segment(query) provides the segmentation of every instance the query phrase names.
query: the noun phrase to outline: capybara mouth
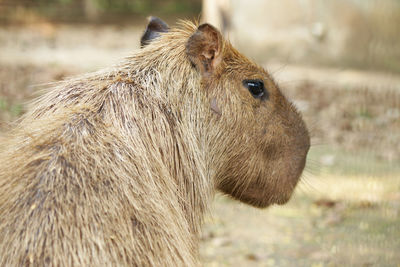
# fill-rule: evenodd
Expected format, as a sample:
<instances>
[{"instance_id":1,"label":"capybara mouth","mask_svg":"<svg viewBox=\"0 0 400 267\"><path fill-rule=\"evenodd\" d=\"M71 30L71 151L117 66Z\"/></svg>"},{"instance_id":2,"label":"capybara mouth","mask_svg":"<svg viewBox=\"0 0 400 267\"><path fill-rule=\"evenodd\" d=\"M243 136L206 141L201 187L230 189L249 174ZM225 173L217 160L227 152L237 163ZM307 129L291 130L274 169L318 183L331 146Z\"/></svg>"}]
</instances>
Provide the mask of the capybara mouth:
<instances>
[{"instance_id":1,"label":"capybara mouth","mask_svg":"<svg viewBox=\"0 0 400 267\"><path fill-rule=\"evenodd\" d=\"M282 198L276 198L274 202L274 204L281 205L283 205L287 203L291 199L292 193L291 193L286 196Z\"/></svg>"},{"instance_id":2,"label":"capybara mouth","mask_svg":"<svg viewBox=\"0 0 400 267\"><path fill-rule=\"evenodd\" d=\"M245 190L232 190L220 189L225 193L230 195L234 198L242 202L258 208L266 208L273 204L282 205L286 204L290 199L294 190L292 188L289 192L278 194L280 193L274 193L274 188L264 188L258 184L248 186Z\"/></svg>"}]
</instances>

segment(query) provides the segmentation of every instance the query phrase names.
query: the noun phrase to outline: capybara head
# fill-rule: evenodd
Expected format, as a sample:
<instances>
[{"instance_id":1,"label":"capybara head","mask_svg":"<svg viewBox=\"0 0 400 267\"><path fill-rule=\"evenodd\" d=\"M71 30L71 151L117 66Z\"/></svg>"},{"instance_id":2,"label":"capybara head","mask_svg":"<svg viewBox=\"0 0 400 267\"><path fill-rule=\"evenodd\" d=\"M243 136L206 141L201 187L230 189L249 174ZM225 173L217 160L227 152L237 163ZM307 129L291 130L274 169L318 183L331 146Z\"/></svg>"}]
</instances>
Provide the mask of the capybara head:
<instances>
[{"instance_id":1,"label":"capybara head","mask_svg":"<svg viewBox=\"0 0 400 267\"><path fill-rule=\"evenodd\" d=\"M252 62L242 55L227 41L223 38L219 31L209 24L202 24L195 29L193 34L186 40L185 51L194 71L198 73L199 82L193 84L194 90L200 90L205 100L204 104L206 112L200 116L205 122L206 126L200 134L206 136L204 144L207 150L208 168L216 188L234 198L257 207L266 207L273 203L282 204L288 201L303 171L310 144L310 138L305 124L296 108L287 100L266 70ZM150 39L164 35L156 32L167 32L169 28L165 23L161 24L158 19L152 18L142 40L142 44L149 43Z\"/></svg>"}]
</instances>

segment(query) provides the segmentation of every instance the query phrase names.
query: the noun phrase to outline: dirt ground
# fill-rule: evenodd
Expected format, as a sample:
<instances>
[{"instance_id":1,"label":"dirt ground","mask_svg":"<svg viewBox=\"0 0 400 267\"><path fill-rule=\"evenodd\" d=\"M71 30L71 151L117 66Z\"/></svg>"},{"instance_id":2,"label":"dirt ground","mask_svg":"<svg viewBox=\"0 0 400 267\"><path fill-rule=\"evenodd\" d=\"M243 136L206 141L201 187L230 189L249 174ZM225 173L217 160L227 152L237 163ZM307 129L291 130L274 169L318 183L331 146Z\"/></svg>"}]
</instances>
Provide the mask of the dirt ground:
<instances>
[{"instance_id":1,"label":"dirt ground","mask_svg":"<svg viewBox=\"0 0 400 267\"><path fill-rule=\"evenodd\" d=\"M356 70L324 69L313 67L284 65L278 62L264 64L279 83L284 93L292 100L302 113L311 131L313 144L303 178L291 201L286 206L276 206L261 210L246 206L221 195L216 197L211 214L207 216L201 243L201 254L205 266L400 266L400 77L383 73L361 72ZM43 84L53 82L71 76L104 67L114 63L138 47L141 27L33 24L25 27L0 27L0 130L3 131L24 112L26 101L37 95Z\"/></svg>"}]
</instances>

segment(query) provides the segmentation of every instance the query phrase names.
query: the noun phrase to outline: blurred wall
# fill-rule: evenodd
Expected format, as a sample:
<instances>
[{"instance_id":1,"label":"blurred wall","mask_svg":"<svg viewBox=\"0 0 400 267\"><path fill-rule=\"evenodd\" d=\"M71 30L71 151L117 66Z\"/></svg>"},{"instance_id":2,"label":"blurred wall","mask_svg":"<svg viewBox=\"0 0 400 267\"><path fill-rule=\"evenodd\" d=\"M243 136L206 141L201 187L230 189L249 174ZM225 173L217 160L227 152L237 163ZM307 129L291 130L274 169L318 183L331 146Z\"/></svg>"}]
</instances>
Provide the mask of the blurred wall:
<instances>
[{"instance_id":1,"label":"blurred wall","mask_svg":"<svg viewBox=\"0 0 400 267\"><path fill-rule=\"evenodd\" d=\"M260 62L267 60L275 60L287 62L307 64L322 64L344 67L363 68L396 72L400 72L400 0L394 0L256 0L228 0L230 4L230 16L219 13L230 19L229 37L236 46ZM202 9L207 19L207 9ZM218 2L222 0L214 0Z\"/></svg>"}]
</instances>

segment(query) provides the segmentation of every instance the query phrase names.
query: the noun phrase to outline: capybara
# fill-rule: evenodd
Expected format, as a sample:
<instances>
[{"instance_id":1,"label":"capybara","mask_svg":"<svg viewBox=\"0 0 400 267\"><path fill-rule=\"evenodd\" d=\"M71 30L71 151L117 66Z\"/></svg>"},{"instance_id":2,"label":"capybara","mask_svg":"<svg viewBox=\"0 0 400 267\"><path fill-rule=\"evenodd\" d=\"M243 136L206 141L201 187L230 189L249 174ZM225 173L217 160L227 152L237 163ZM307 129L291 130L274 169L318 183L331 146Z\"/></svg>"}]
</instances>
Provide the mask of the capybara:
<instances>
[{"instance_id":1,"label":"capybara","mask_svg":"<svg viewBox=\"0 0 400 267\"><path fill-rule=\"evenodd\" d=\"M152 18L141 41L143 46L117 66L56 84L34 102L15 128L2 138L0 162L0 266L199 266L198 241L202 219L216 191L221 191L241 201L257 207L266 207L272 204L282 204L288 201L298 181L304 167L309 147L309 135L301 116L281 92L268 73L235 50L214 27L208 24L199 25L186 21L171 29L158 19Z\"/></svg>"}]
</instances>

